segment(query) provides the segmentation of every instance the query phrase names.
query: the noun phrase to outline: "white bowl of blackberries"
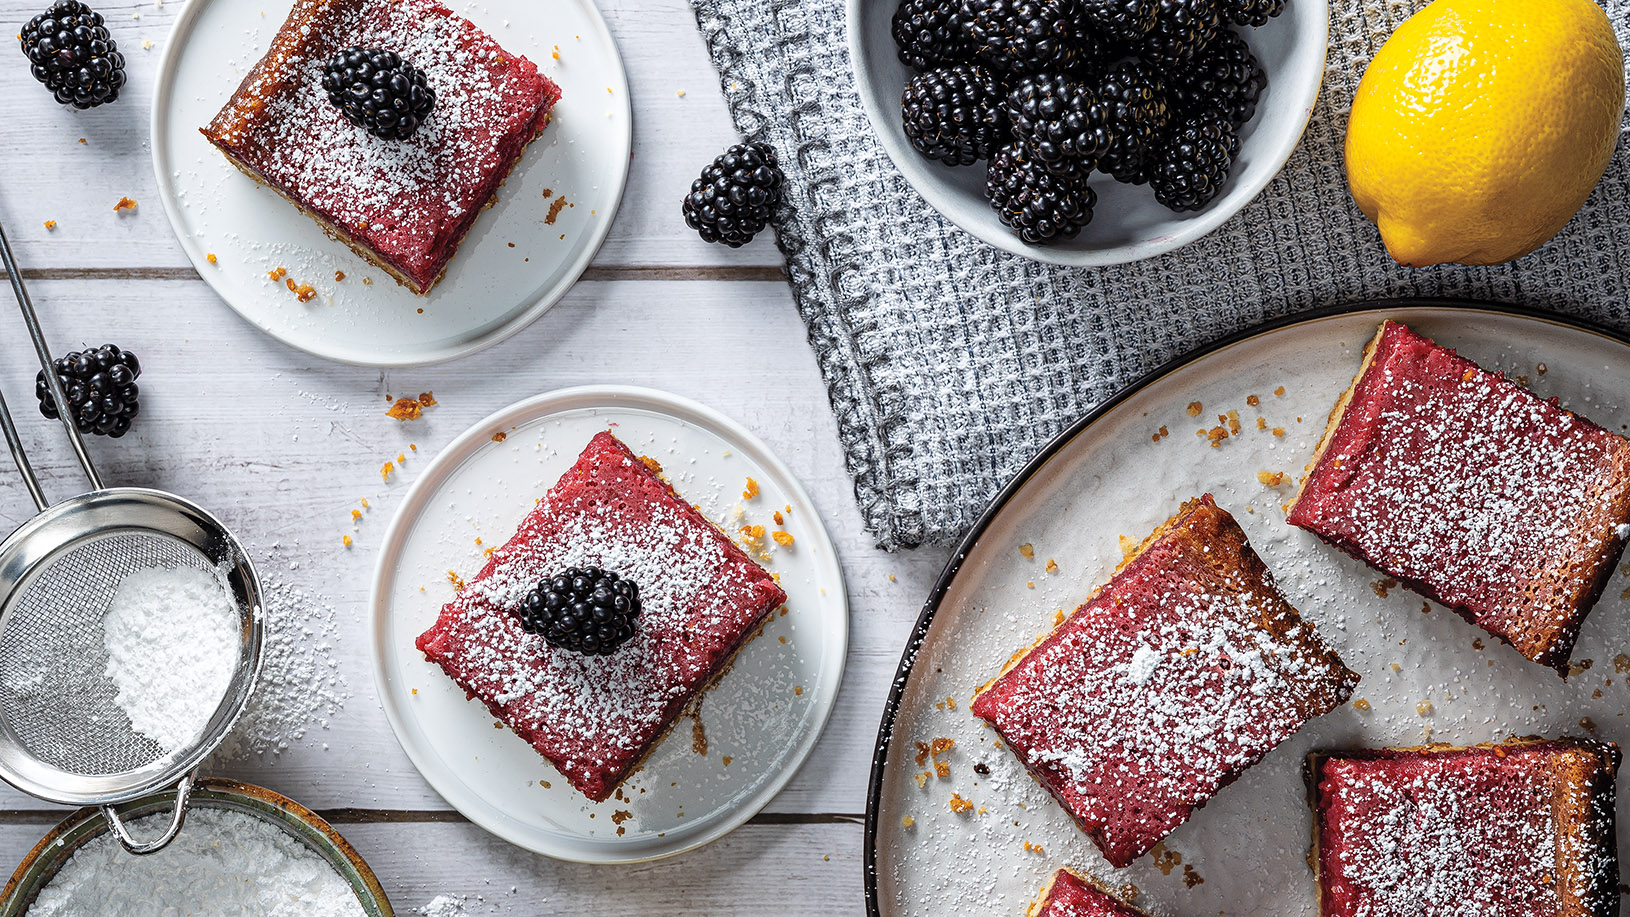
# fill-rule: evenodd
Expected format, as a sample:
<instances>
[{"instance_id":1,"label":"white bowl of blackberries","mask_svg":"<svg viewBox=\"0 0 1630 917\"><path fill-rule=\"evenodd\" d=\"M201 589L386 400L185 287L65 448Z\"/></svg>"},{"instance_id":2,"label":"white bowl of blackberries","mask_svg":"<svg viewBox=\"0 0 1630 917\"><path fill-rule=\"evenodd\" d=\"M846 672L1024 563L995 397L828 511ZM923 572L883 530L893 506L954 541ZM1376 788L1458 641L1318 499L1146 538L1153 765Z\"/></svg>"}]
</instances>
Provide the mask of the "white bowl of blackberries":
<instances>
[{"instance_id":1,"label":"white bowl of blackberries","mask_svg":"<svg viewBox=\"0 0 1630 917\"><path fill-rule=\"evenodd\" d=\"M1325 0L849 0L848 32L859 92L882 144L909 183L948 220L991 245L1035 259L1084 267L1125 263L1169 252L1212 231L1256 197L1287 161L1305 129L1322 80L1329 23Z\"/></svg>"}]
</instances>

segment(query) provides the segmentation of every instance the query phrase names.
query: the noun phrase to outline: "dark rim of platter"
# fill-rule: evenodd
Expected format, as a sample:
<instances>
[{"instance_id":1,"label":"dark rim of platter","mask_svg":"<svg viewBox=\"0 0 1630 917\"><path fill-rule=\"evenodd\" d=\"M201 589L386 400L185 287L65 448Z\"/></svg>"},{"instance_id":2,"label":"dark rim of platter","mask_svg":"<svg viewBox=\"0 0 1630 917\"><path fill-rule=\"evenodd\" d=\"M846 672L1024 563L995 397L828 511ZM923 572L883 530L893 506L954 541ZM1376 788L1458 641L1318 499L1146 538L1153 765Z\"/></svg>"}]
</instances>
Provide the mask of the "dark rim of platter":
<instances>
[{"instance_id":1,"label":"dark rim of platter","mask_svg":"<svg viewBox=\"0 0 1630 917\"><path fill-rule=\"evenodd\" d=\"M1630 336L1597 323L1576 318L1545 309L1459 299L1399 298L1364 301L1318 308L1252 326L1173 359L1136 379L1053 438L1016 474L990 502L961 541L927 597L901 657L879 725L868 787L863 853L865 901L868 917L879 917L877 858L878 815L884 776L900 703L922 643L941 603L977 542L1015 494L1034 478L1041 468L1068 444L1125 401L1158 380L1202 358L1245 341L1290 327L1352 314L1426 308L1523 317L1591 333L1630 347Z\"/></svg>"}]
</instances>

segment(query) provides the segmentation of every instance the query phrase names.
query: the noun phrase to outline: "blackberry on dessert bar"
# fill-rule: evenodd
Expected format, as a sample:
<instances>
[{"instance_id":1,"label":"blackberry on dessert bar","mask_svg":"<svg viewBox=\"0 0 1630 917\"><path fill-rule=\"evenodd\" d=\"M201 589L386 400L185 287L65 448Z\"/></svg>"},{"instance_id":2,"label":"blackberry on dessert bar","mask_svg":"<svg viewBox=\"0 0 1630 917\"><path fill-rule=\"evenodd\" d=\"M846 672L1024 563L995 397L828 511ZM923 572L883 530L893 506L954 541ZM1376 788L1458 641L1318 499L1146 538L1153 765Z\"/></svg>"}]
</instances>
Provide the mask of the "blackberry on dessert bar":
<instances>
[{"instance_id":1,"label":"blackberry on dessert bar","mask_svg":"<svg viewBox=\"0 0 1630 917\"><path fill-rule=\"evenodd\" d=\"M1212 45L1187 66L1173 75L1170 80L1172 102L1179 115L1189 115L1207 111L1217 111L1225 114L1237 129L1253 118L1261 94L1267 83L1267 76L1242 36L1226 28L1221 30Z\"/></svg>"},{"instance_id":2,"label":"blackberry on dessert bar","mask_svg":"<svg viewBox=\"0 0 1630 917\"><path fill-rule=\"evenodd\" d=\"M29 59L33 76L50 90L58 103L85 110L115 100L126 80L125 61L104 23L104 17L79 0L58 0L49 9L33 18L20 32L21 48Z\"/></svg>"},{"instance_id":3,"label":"blackberry on dessert bar","mask_svg":"<svg viewBox=\"0 0 1630 917\"><path fill-rule=\"evenodd\" d=\"M412 136L434 108L435 95L422 71L405 61L394 51L376 48L352 47L334 54L325 67L322 85L330 100L351 123L383 139L402 140Z\"/></svg>"},{"instance_id":4,"label":"blackberry on dessert bar","mask_svg":"<svg viewBox=\"0 0 1630 917\"><path fill-rule=\"evenodd\" d=\"M1173 211L1200 210L1219 195L1239 150L1239 136L1232 123L1221 112L1203 112L1173 123L1151 163L1149 177L1157 201Z\"/></svg>"},{"instance_id":5,"label":"blackberry on dessert bar","mask_svg":"<svg viewBox=\"0 0 1630 917\"><path fill-rule=\"evenodd\" d=\"M773 149L765 143L753 141L734 145L710 163L693 183L681 207L686 223L708 243L721 242L733 248L746 244L768 225L773 210L781 201L784 178Z\"/></svg>"},{"instance_id":6,"label":"blackberry on dessert bar","mask_svg":"<svg viewBox=\"0 0 1630 917\"><path fill-rule=\"evenodd\" d=\"M1268 20L1281 14L1287 4L1287 0L1221 0L1222 14L1226 20L1240 26L1259 27L1266 24Z\"/></svg>"},{"instance_id":7,"label":"blackberry on dessert bar","mask_svg":"<svg viewBox=\"0 0 1630 917\"><path fill-rule=\"evenodd\" d=\"M901 62L918 70L927 70L940 65L971 61L974 56L974 48L965 27L960 0L901 0L892 20L891 29Z\"/></svg>"},{"instance_id":8,"label":"blackberry on dessert bar","mask_svg":"<svg viewBox=\"0 0 1630 917\"><path fill-rule=\"evenodd\" d=\"M1008 121L1003 109L1001 92L993 74L984 65L960 64L915 75L908 82L902 94L902 125L910 144L923 156L952 165L967 165L990 156L998 147L1008 141Z\"/></svg>"},{"instance_id":9,"label":"blackberry on dessert bar","mask_svg":"<svg viewBox=\"0 0 1630 917\"><path fill-rule=\"evenodd\" d=\"M1022 240L1031 244L1048 244L1073 238L1091 221L1097 194L1087 184L1088 170L1078 165L1072 170L1050 170L1037 161L1024 142L1015 142L999 150L990 160L987 171L986 195L1002 222L1016 231Z\"/></svg>"},{"instance_id":10,"label":"blackberry on dessert bar","mask_svg":"<svg viewBox=\"0 0 1630 917\"><path fill-rule=\"evenodd\" d=\"M1013 137L1025 143L1032 159L1049 170L1065 173L1086 172L1095 167L1101 155L1116 140L1111 124L1111 109L1099 96L1070 75L1045 75L1026 76L1016 84L1006 97L1004 104Z\"/></svg>"},{"instance_id":11,"label":"blackberry on dessert bar","mask_svg":"<svg viewBox=\"0 0 1630 917\"><path fill-rule=\"evenodd\" d=\"M609 655L631 638L642 609L637 584L598 567L573 567L543 581L526 596L518 613L521 626L530 633L541 635L550 645L587 655Z\"/></svg>"},{"instance_id":12,"label":"blackberry on dessert bar","mask_svg":"<svg viewBox=\"0 0 1630 917\"><path fill-rule=\"evenodd\" d=\"M53 361L53 368L68 400L69 414L80 433L122 437L129 429L132 421L139 412L139 388L134 381L141 375L141 364L135 355L111 343L96 349L70 353ZM60 415L43 370L36 374L35 391L41 413L46 417L55 419Z\"/></svg>"}]
</instances>

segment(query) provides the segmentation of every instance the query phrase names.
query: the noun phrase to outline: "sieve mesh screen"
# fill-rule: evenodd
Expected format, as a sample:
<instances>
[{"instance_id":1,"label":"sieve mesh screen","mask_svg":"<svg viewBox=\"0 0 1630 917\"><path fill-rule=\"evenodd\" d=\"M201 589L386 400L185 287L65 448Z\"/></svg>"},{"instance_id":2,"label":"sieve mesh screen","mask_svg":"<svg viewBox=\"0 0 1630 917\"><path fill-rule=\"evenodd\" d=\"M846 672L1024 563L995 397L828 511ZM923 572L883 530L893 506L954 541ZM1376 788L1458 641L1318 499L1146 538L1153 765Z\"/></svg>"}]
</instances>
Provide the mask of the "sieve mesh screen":
<instances>
[{"instance_id":1,"label":"sieve mesh screen","mask_svg":"<svg viewBox=\"0 0 1630 917\"><path fill-rule=\"evenodd\" d=\"M214 568L210 559L183 541L157 533L125 531L86 541L51 559L18 600L0 627L0 716L26 752L51 767L82 776L115 775L146 766L165 756L164 748L134 730L126 714L115 704L116 687L105 674L108 655L103 645L102 620L121 581L133 571L153 567Z\"/></svg>"}]
</instances>

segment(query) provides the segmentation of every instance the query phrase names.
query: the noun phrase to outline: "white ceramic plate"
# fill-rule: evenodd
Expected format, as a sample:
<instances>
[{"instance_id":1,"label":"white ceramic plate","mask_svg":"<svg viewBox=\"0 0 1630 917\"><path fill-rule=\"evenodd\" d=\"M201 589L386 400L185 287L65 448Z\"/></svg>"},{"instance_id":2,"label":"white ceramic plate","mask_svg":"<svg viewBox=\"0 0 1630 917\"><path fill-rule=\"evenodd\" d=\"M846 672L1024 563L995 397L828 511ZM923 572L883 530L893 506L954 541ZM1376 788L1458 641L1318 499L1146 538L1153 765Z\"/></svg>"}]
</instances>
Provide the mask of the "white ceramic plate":
<instances>
[{"instance_id":1,"label":"white ceramic plate","mask_svg":"<svg viewBox=\"0 0 1630 917\"><path fill-rule=\"evenodd\" d=\"M1241 131L1242 148L1223 194L1199 212L1175 213L1157 203L1148 187L1124 184L1098 173L1090 182L1099 197L1092 222L1073 240L1050 246L1028 246L1002 224L983 196L985 163L953 168L920 156L909 144L900 122L900 95L912 71L898 59L891 33L891 18L897 4L891 0L848 0L848 39L859 95L881 144L910 184L946 219L990 245L1040 261L1079 266L1099 266L1136 261L1168 252L1205 236L1250 203L1277 174L1296 147L1306 127L1322 81L1327 45L1329 9L1326 0L1291 0L1283 13L1262 27L1239 29L1270 78L1255 116Z\"/></svg>"},{"instance_id":2,"label":"white ceramic plate","mask_svg":"<svg viewBox=\"0 0 1630 917\"><path fill-rule=\"evenodd\" d=\"M454 11L469 18L506 48L529 58L563 89L550 125L530 147L498 193L498 202L478 218L443 279L427 296L417 296L325 234L318 225L274 193L241 174L199 134L266 50L290 10L291 0L249 3L232 0L191 0L174 27L159 72L152 113L153 156L160 197L182 247L200 274L237 313L274 337L315 355L350 363L387 366L429 363L465 355L496 343L525 327L555 303L584 271L608 232L623 192L631 149L631 115L628 85L619 53L593 0L446 0ZM278 267L319 290L315 299L303 304L267 273ZM545 188L571 203L547 223L553 200L542 197Z\"/></svg>"},{"instance_id":3,"label":"white ceramic plate","mask_svg":"<svg viewBox=\"0 0 1630 917\"><path fill-rule=\"evenodd\" d=\"M1621 340L1560 322L1493 311L1407 304L1328 315L1252 334L1151 378L1063 437L998 499L930 600L902 665L910 673L885 716L868 809L873 914L1020 913L1051 870L1068 865L1141 890L1137 901L1158 915L1211 914L1311 917L1317 911L1306 856L1312 829L1300 768L1309 749L1416 744L1429 739L1465 744L1527 734L1595 734L1622 743L1630 738L1625 713L1630 696L1630 615L1622 570L1583 627L1573 661L1591 668L1564 681L1446 610L1435 606L1285 522L1283 511L1336 398L1357 370L1360 351L1385 316L1399 319L1490 368L1527 378L1532 387L1616 431L1630 430L1630 346ZM1349 704L1315 721L1243 775L1164 841L1165 860L1147 855L1122 871L1111 868L1053 799L965 708L974 688L997 674L1005 659L1049 628L1057 609L1074 610L1121 560L1120 535L1140 540L1187 498L1209 491L1235 516L1287 595L1362 679L1354 695L1368 710ZM917 786L912 742L952 737L951 777ZM1238 410L1243 432L1212 448L1196 432L1232 410ZM946 804L953 791L982 808L977 814L955 815ZM1258 471L1287 473L1278 487L1259 482ZM1021 557L1018 546L1029 543L1035 559Z\"/></svg>"},{"instance_id":4,"label":"white ceramic plate","mask_svg":"<svg viewBox=\"0 0 1630 917\"><path fill-rule=\"evenodd\" d=\"M847 646L848 606L839 560L813 504L790 472L757 438L724 416L688 400L645 389L606 386L565 389L520 402L485 419L455 440L414 483L386 536L372 589L372 645L376 686L389 721L415 765L444 798L472 821L515 844L557 858L589 862L630 862L672 855L714 840L751 818L785 785L813 748L837 696ZM679 493L714 520L726 521L739 503L747 513L743 523L773 526L771 512L782 509L796 545L774 551L768 566L789 596L786 615L777 616L741 651L729 672L703 698L700 719L707 740L705 757L693 748L693 724L683 718L623 788L630 801L589 802L525 742L506 729L494 729L494 719L413 646L453 594L446 571L472 576L484 564L483 547L503 544L537 500L567 470L593 435L609 428L635 451L658 460ZM748 476L759 482L759 497L741 499Z\"/></svg>"}]
</instances>

